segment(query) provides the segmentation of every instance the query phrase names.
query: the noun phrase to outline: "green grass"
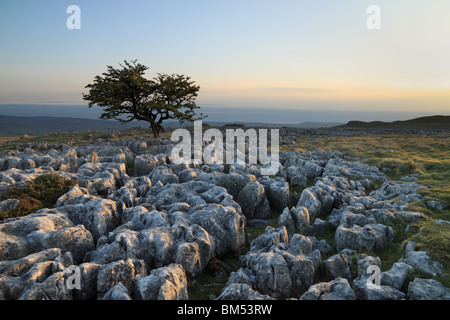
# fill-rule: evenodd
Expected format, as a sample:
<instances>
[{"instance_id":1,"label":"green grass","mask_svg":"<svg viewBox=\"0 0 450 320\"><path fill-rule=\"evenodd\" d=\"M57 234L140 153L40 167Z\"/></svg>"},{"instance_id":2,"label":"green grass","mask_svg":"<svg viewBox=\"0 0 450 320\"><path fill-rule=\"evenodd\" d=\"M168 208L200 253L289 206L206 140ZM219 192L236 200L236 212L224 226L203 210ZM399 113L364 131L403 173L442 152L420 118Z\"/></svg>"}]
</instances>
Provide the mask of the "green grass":
<instances>
[{"instance_id":1,"label":"green grass","mask_svg":"<svg viewBox=\"0 0 450 320\"><path fill-rule=\"evenodd\" d=\"M427 251L430 257L434 260L441 262L444 267L444 271L442 275L435 278L439 281L446 287L450 287L450 225L447 224L441 225L430 223L421 228L419 232L413 236L412 236L410 240L416 242L415 249L420 250Z\"/></svg>"},{"instance_id":2,"label":"green grass","mask_svg":"<svg viewBox=\"0 0 450 320\"><path fill-rule=\"evenodd\" d=\"M134 158L126 158L126 171L129 176L134 176Z\"/></svg>"},{"instance_id":3,"label":"green grass","mask_svg":"<svg viewBox=\"0 0 450 320\"><path fill-rule=\"evenodd\" d=\"M281 213L276 212L272 211L272 213L268 223L254 228L246 228L246 233L250 234L251 239L255 239L261 235L265 233L266 228L269 226L274 228L278 228L278 220Z\"/></svg>"},{"instance_id":4,"label":"green grass","mask_svg":"<svg viewBox=\"0 0 450 320\"><path fill-rule=\"evenodd\" d=\"M214 274L214 259L211 259L205 271L199 276L195 278L191 278L189 282L189 296L190 300L208 300L210 295L216 296L216 297L220 295L228 280L229 274L222 277L216 277ZM254 228L246 227L246 232L250 237L253 240L263 234L268 226L275 228L278 228L278 220L280 213L272 211L271 216L268 223ZM239 252L230 252L219 259L229 266L232 272L239 270L239 261L240 257L246 254L250 249L248 242Z\"/></svg>"},{"instance_id":5,"label":"green grass","mask_svg":"<svg viewBox=\"0 0 450 320\"><path fill-rule=\"evenodd\" d=\"M220 276L217 276L217 271L218 267L216 258L211 259L202 274L194 278L190 276L188 278L188 294L190 300L209 300L211 296L218 297L221 293L227 282L231 273L237 271L239 268L239 257L247 252L249 248L245 246L240 252L231 252L219 259L228 266L230 270L229 272Z\"/></svg>"},{"instance_id":6,"label":"green grass","mask_svg":"<svg viewBox=\"0 0 450 320\"><path fill-rule=\"evenodd\" d=\"M193 282L188 288L188 294L190 300L210 300L210 296L218 297L220 295L228 280L228 275L224 277L218 278L214 276L204 272L203 274L195 279L191 280L191 284Z\"/></svg>"}]
</instances>

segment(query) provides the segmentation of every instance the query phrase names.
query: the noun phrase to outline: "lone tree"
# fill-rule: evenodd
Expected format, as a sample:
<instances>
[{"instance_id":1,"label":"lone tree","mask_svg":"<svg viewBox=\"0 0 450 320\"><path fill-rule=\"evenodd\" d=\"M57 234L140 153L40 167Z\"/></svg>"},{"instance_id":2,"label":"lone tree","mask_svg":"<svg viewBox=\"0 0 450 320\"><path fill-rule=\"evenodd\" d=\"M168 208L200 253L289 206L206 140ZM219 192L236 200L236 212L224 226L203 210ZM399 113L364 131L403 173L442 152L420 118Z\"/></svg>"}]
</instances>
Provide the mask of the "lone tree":
<instances>
[{"instance_id":1,"label":"lone tree","mask_svg":"<svg viewBox=\"0 0 450 320\"><path fill-rule=\"evenodd\" d=\"M171 75L159 74L151 80L145 78L144 74L149 68L137 62L137 59L120 64L121 69L117 69L107 65L107 71L100 76L95 76L94 83L86 86L89 90L89 94L83 94L83 99L89 102L89 107L96 105L104 109L99 119L115 119L123 123L137 120L149 122L154 136L158 138L162 127L161 123L165 120L175 119L180 122L200 120L204 118L203 114L196 115L195 110L200 108L195 102L200 87L187 76L175 74Z\"/></svg>"}]
</instances>

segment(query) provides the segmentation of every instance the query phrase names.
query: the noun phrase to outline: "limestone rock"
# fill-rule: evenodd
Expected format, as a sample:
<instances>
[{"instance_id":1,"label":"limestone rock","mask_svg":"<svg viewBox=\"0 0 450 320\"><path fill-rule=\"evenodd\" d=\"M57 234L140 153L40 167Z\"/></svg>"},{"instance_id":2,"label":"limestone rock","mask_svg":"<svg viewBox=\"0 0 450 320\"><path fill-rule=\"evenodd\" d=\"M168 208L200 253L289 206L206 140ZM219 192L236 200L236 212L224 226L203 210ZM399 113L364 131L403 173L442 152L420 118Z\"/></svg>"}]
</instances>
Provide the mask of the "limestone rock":
<instances>
[{"instance_id":1,"label":"limestone rock","mask_svg":"<svg viewBox=\"0 0 450 320\"><path fill-rule=\"evenodd\" d=\"M415 251L414 247L416 243L409 241L406 247L405 252L403 256L400 261L412 266L416 269L434 276L441 274L443 271L443 266L440 262L432 260L429 256L427 252L423 251Z\"/></svg>"},{"instance_id":2,"label":"limestone rock","mask_svg":"<svg viewBox=\"0 0 450 320\"><path fill-rule=\"evenodd\" d=\"M152 172L152 170L156 167L166 163L166 159L165 155L159 154L156 156L148 154L143 154L135 157L134 166L134 174L137 176L142 176L147 175Z\"/></svg>"},{"instance_id":3,"label":"limestone rock","mask_svg":"<svg viewBox=\"0 0 450 320\"><path fill-rule=\"evenodd\" d=\"M128 290L122 283L119 283L112 288L103 296L102 300L132 300L132 299Z\"/></svg>"},{"instance_id":4,"label":"limestone rock","mask_svg":"<svg viewBox=\"0 0 450 320\"><path fill-rule=\"evenodd\" d=\"M73 300L73 292L68 288L67 283L67 275L63 271L59 271L61 272L54 273L41 283L34 283L27 287L23 293L17 300Z\"/></svg>"},{"instance_id":5,"label":"limestone rock","mask_svg":"<svg viewBox=\"0 0 450 320\"><path fill-rule=\"evenodd\" d=\"M325 268L330 275L334 278L344 278L350 281L352 278L350 267L352 262L351 257L346 254L341 253L333 256L324 261Z\"/></svg>"},{"instance_id":6,"label":"limestone rock","mask_svg":"<svg viewBox=\"0 0 450 320\"><path fill-rule=\"evenodd\" d=\"M177 264L171 264L168 266L152 270L150 274L151 275L138 277L136 284L136 298L142 300L188 300L187 281L185 272L182 266Z\"/></svg>"},{"instance_id":7,"label":"limestone rock","mask_svg":"<svg viewBox=\"0 0 450 320\"><path fill-rule=\"evenodd\" d=\"M224 289L220 295L216 300L275 300L271 297L266 295L261 294L257 291L253 289L248 285L244 283L232 283L224 288Z\"/></svg>"},{"instance_id":8,"label":"limestone rock","mask_svg":"<svg viewBox=\"0 0 450 320\"><path fill-rule=\"evenodd\" d=\"M76 300L89 300L97 298L97 287L98 273L102 265L91 263L84 263L78 266L79 270L80 280L80 288L75 288L73 295Z\"/></svg>"},{"instance_id":9,"label":"limestone rock","mask_svg":"<svg viewBox=\"0 0 450 320\"><path fill-rule=\"evenodd\" d=\"M0 204L0 212L4 211L8 212L9 211L15 210L14 209L20 202L19 200L15 199L6 199L8 200L1 201Z\"/></svg>"},{"instance_id":10,"label":"limestone rock","mask_svg":"<svg viewBox=\"0 0 450 320\"><path fill-rule=\"evenodd\" d=\"M310 287L308 291L303 294L300 298L300 300L355 300L356 298L355 294L349 284L348 280L344 278L339 278L329 282L322 282L314 285Z\"/></svg>"},{"instance_id":11,"label":"limestone rock","mask_svg":"<svg viewBox=\"0 0 450 320\"><path fill-rule=\"evenodd\" d=\"M121 283L126 287L129 292L134 292L135 290L136 277L140 275L147 275L147 269L145 264L143 260L131 259L125 259L101 266L98 272L97 290L100 297L102 297L112 288L118 284Z\"/></svg>"},{"instance_id":12,"label":"limestone rock","mask_svg":"<svg viewBox=\"0 0 450 320\"><path fill-rule=\"evenodd\" d=\"M433 279L425 279L415 278L414 281L409 283L408 292L408 299L413 300L450 300L450 288L446 288L439 282Z\"/></svg>"},{"instance_id":13,"label":"limestone rock","mask_svg":"<svg viewBox=\"0 0 450 320\"><path fill-rule=\"evenodd\" d=\"M45 212L41 213L38 212L24 217L3 221L0 225L0 260L16 260L31 254L51 248L60 248L62 252L71 251L75 261L81 261L86 253L94 248L94 241L90 232L82 225L75 226L66 216L61 213L46 214Z\"/></svg>"},{"instance_id":14,"label":"limestone rock","mask_svg":"<svg viewBox=\"0 0 450 320\"><path fill-rule=\"evenodd\" d=\"M235 251L241 248L245 245L245 218L241 215L232 207L225 207L215 204L208 204L200 206L187 217L192 224L197 224L206 230L211 237L212 242L215 249L215 253L219 256L231 250Z\"/></svg>"},{"instance_id":15,"label":"limestone rock","mask_svg":"<svg viewBox=\"0 0 450 320\"><path fill-rule=\"evenodd\" d=\"M356 295L357 299L362 300L403 300L406 296L404 293L392 287L384 285L379 285L381 286L370 284L368 282L368 277L359 277L353 281L353 289Z\"/></svg>"},{"instance_id":16,"label":"limestone rock","mask_svg":"<svg viewBox=\"0 0 450 320\"><path fill-rule=\"evenodd\" d=\"M291 166L286 169L287 178L290 184L290 186L302 188L306 188L307 186L307 179L306 172L300 168L293 166Z\"/></svg>"},{"instance_id":17,"label":"limestone rock","mask_svg":"<svg viewBox=\"0 0 450 320\"><path fill-rule=\"evenodd\" d=\"M351 228L347 228L341 225L337 228L335 236L336 245L338 249L350 248L356 250L366 250L370 251L377 250L384 250L388 244L393 241L394 235L393 229L391 227L387 227L381 224L367 224L362 227L355 225Z\"/></svg>"},{"instance_id":18,"label":"limestone rock","mask_svg":"<svg viewBox=\"0 0 450 320\"><path fill-rule=\"evenodd\" d=\"M271 209L277 212L282 212L285 208L289 207L290 202L289 191L289 184L283 179L278 177L273 179L269 178L259 179L260 182L264 187Z\"/></svg>"},{"instance_id":19,"label":"limestone rock","mask_svg":"<svg viewBox=\"0 0 450 320\"><path fill-rule=\"evenodd\" d=\"M312 229L310 222L309 210L302 206L300 207L290 209L286 208L279 217L278 224L279 227L285 227L290 238L293 234L298 233L304 235L309 235Z\"/></svg>"},{"instance_id":20,"label":"limestone rock","mask_svg":"<svg viewBox=\"0 0 450 320\"><path fill-rule=\"evenodd\" d=\"M396 262L389 271L381 273L380 282L381 280L381 285L387 285L397 289L401 291L409 271L413 271L413 267L405 263L401 262Z\"/></svg>"},{"instance_id":21,"label":"limestone rock","mask_svg":"<svg viewBox=\"0 0 450 320\"><path fill-rule=\"evenodd\" d=\"M239 203L243 213L247 219L266 219L271 216L271 212L269 202L267 199L265 189L259 182L249 182L239 193L236 202Z\"/></svg>"},{"instance_id":22,"label":"limestone rock","mask_svg":"<svg viewBox=\"0 0 450 320\"><path fill-rule=\"evenodd\" d=\"M120 215L123 210L123 205L112 200L100 199L81 204L77 204L60 207L57 210L66 214L73 223L83 225L89 230L96 241L102 236L107 234L118 226L120 222Z\"/></svg>"}]
</instances>

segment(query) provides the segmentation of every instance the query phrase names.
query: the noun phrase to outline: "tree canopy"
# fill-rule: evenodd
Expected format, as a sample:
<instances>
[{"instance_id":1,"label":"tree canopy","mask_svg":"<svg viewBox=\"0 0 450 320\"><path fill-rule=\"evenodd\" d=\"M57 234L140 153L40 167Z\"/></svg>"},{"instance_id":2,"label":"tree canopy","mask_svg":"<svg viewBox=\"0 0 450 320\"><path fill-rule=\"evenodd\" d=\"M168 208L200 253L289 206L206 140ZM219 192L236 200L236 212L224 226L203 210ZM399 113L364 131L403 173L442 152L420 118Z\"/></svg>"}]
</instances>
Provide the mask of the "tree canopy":
<instances>
[{"instance_id":1,"label":"tree canopy","mask_svg":"<svg viewBox=\"0 0 450 320\"><path fill-rule=\"evenodd\" d=\"M184 75L174 74L170 75L158 73L153 79L148 79L143 76L149 68L137 62L137 59L119 64L121 68L115 68L107 65L107 71L100 76L96 76L93 83L86 86L89 90L88 94L83 94L83 99L88 101L89 108L96 105L104 109L99 119L115 119L121 122L128 122L137 120L149 122L154 136L159 137L163 120L174 119L181 123L204 119L203 114L197 115L195 110L200 108L195 102L200 88L191 78Z\"/></svg>"}]
</instances>

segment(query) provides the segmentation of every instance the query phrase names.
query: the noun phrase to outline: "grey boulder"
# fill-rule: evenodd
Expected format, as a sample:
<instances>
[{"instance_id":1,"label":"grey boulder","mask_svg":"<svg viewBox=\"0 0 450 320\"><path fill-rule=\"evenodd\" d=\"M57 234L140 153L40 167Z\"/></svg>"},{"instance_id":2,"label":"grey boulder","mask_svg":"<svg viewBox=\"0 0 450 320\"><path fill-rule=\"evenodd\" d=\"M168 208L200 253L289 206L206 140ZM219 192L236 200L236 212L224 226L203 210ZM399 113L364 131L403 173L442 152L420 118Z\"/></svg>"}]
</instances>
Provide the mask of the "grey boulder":
<instances>
[{"instance_id":1,"label":"grey boulder","mask_svg":"<svg viewBox=\"0 0 450 320\"><path fill-rule=\"evenodd\" d=\"M324 261L325 268L328 274L334 278L344 278L349 281L353 278L350 270L351 263L352 265L352 260L350 256L344 253L339 253L331 257Z\"/></svg>"},{"instance_id":2,"label":"grey boulder","mask_svg":"<svg viewBox=\"0 0 450 320\"><path fill-rule=\"evenodd\" d=\"M63 213L52 213L39 212L20 218L6 220L0 223L0 260L16 260L30 254L52 248L60 248L62 252L70 251L73 255L74 261L81 261L86 253L94 248L94 240L91 233L82 225L74 225Z\"/></svg>"},{"instance_id":3,"label":"grey boulder","mask_svg":"<svg viewBox=\"0 0 450 320\"><path fill-rule=\"evenodd\" d=\"M188 300L187 281L185 272L182 266L177 264L171 264L168 266L152 270L149 276L141 276L137 278L136 287L136 298L142 300Z\"/></svg>"},{"instance_id":4,"label":"grey boulder","mask_svg":"<svg viewBox=\"0 0 450 320\"><path fill-rule=\"evenodd\" d=\"M247 284L243 283L233 283L228 285L224 288L222 292L216 300L273 300L275 299L267 295L264 295L255 290Z\"/></svg>"},{"instance_id":5,"label":"grey boulder","mask_svg":"<svg viewBox=\"0 0 450 320\"><path fill-rule=\"evenodd\" d=\"M386 248L388 244L392 242L394 238L394 232L392 228L379 224L367 224L362 227L354 224L350 229L341 225L336 229L335 238L337 249L340 250L346 248L350 248L356 250L366 250L370 251L377 250L382 250Z\"/></svg>"},{"instance_id":6,"label":"grey boulder","mask_svg":"<svg viewBox=\"0 0 450 320\"><path fill-rule=\"evenodd\" d=\"M121 282L129 292L134 292L135 290L136 277L140 275L147 275L147 269L145 264L143 260L131 259L125 259L101 266L98 272L97 291L100 298L101 298L112 288Z\"/></svg>"},{"instance_id":7,"label":"grey boulder","mask_svg":"<svg viewBox=\"0 0 450 320\"><path fill-rule=\"evenodd\" d=\"M308 291L303 294L300 298L300 300L355 300L356 298L355 294L349 284L348 280L344 278L339 278L328 282L322 282L311 286Z\"/></svg>"},{"instance_id":8,"label":"grey boulder","mask_svg":"<svg viewBox=\"0 0 450 320\"><path fill-rule=\"evenodd\" d=\"M414 281L410 282L408 288L408 299L413 300L450 300L450 288L446 288L439 282L433 279L425 279L415 278Z\"/></svg>"},{"instance_id":9,"label":"grey boulder","mask_svg":"<svg viewBox=\"0 0 450 320\"><path fill-rule=\"evenodd\" d=\"M264 187L270 206L271 210L278 212L282 212L285 208L289 207L290 202L289 193L289 184L285 180L280 177L274 178L270 178L264 177L259 180Z\"/></svg>"},{"instance_id":10,"label":"grey boulder","mask_svg":"<svg viewBox=\"0 0 450 320\"><path fill-rule=\"evenodd\" d=\"M403 256L400 261L412 266L416 269L431 275L435 276L443 273L443 266L440 262L432 260L429 256L427 252L423 251L415 251L415 242L409 241L406 247L405 252Z\"/></svg>"},{"instance_id":11,"label":"grey boulder","mask_svg":"<svg viewBox=\"0 0 450 320\"><path fill-rule=\"evenodd\" d=\"M397 289L401 290L406 280L408 273L414 269L413 267L405 263L401 262L396 262L389 271L382 272L380 277L381 285L387 285Z\"/></svg>"},{"instance_id":12,"label":"grey boulder","mask_svg":"<svg viewBox=\"0 0 450 320\"><path fill-rule=\"evenodd\" d=\"M404 293L392 287L384 285L376 285L368 281L368 277L361 276L353 281L353 289L358 300L403 300L406 296Z\"/></svg>"},{"instance_id":13,"label":"grey boulder","mask_svg":"<svg viewBox=\"0 0 450 320\"><path fill-rule=\"evenodd\" d=\"M267 199L265 189L259 182L249 182L239 193L236 201L240 206L243 213L247 219L265 219L271 217L271 212L268 199Z\"/></svg>"},{"instance_id":14,"label":"grey boulder","mask_svg":"<svg viewBox=\"0 0 450 320\"><path fill-rule=\"evenodd\" d=\"M103 296L102 300L132 300L132 299L128 290L122 283L119 283L112 288Z\"/></svg>"}]
</instances>

